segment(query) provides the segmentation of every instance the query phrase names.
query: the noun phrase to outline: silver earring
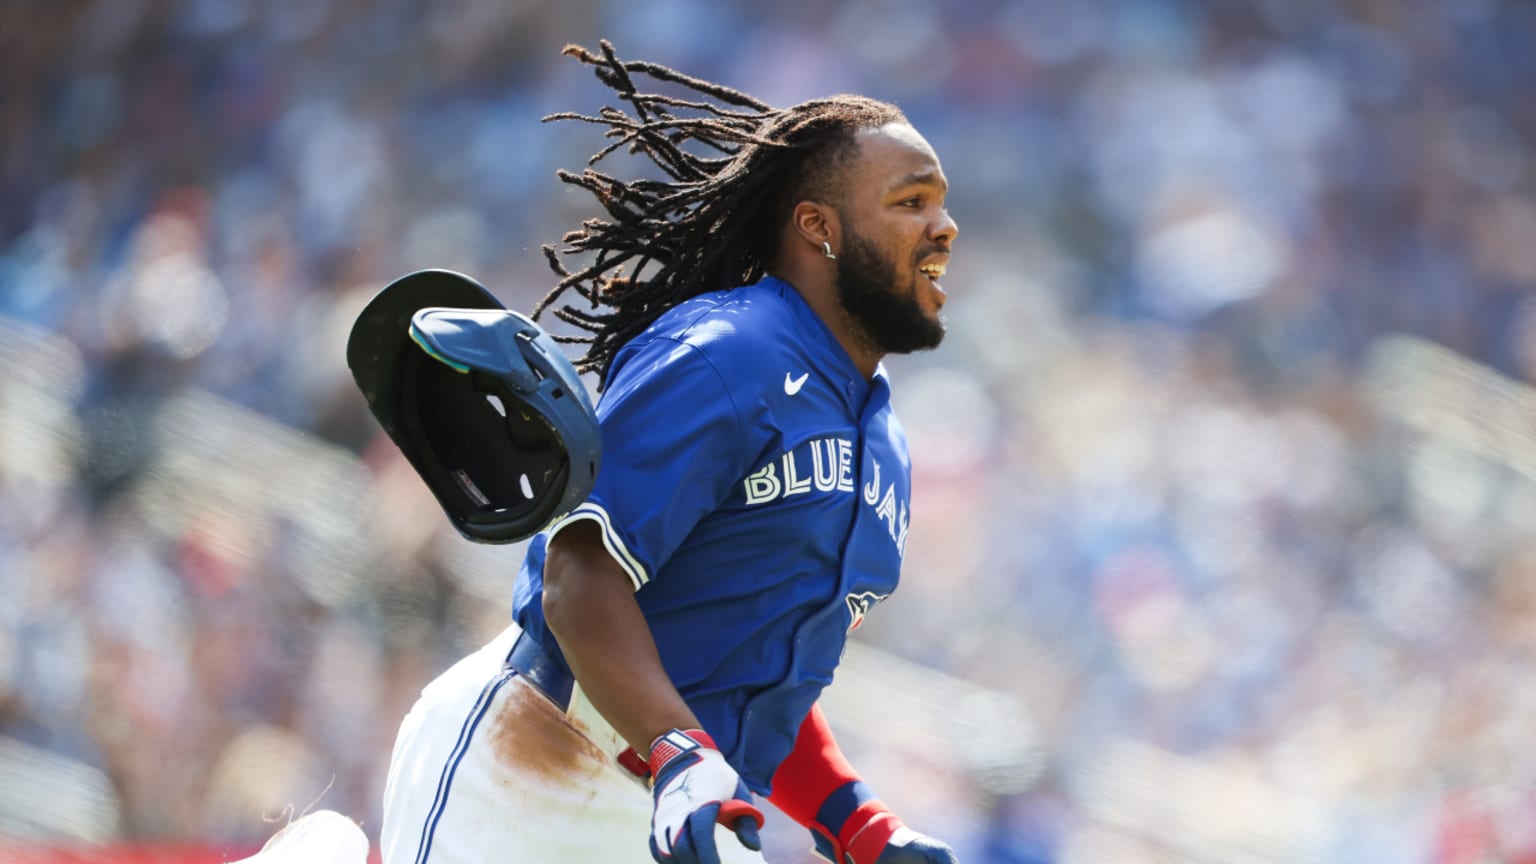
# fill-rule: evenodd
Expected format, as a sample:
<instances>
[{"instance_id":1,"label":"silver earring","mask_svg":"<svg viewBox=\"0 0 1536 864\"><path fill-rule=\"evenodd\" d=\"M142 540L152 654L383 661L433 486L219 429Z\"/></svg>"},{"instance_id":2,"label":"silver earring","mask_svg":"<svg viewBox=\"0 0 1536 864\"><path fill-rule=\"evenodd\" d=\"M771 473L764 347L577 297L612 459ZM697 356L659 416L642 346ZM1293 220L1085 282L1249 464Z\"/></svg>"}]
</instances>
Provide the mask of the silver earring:
<instances>
[{"instance_id":1,"label":"silver earring","mask_svg":"<svg viewBox=\"0 0 1536 864\"><path fill-rule=\"evenodd\" d=\"M823 241L823 245L824 255L827 259L836 260L837 256L833 253L829 241Z\"/></svg>"}]
</instances>

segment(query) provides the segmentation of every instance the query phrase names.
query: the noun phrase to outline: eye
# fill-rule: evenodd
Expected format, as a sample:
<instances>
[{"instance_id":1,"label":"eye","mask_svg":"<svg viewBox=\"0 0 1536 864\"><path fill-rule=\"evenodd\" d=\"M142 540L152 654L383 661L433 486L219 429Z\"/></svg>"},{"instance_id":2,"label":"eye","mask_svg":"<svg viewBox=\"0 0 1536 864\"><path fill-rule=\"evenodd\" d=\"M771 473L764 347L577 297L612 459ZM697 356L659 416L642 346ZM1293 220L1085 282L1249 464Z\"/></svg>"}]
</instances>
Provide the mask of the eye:
<instances>
[{"instance_id":1,"label":"eye","mask_svg":"<svg viewBox=\"0 0 1536 864\"><path fill-rule=\"evenodd\" d=\"M923 203L923 200L921 196L913 196L900 201L900 206L906 207L917 208L921 207Z\"/></svg>"}]
</instances>

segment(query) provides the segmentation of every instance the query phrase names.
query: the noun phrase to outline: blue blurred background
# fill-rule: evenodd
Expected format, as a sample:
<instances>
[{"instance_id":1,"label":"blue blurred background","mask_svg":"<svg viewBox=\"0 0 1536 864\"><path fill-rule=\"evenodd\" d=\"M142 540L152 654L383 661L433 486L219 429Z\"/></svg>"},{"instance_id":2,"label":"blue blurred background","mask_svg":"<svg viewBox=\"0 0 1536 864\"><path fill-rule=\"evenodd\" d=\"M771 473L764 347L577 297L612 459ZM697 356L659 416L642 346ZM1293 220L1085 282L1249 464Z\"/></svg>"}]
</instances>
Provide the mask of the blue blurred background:
<instances>
[{"instance_id":1,"label":"blue blurred background","mask_svg":"<svg viewBox=\"0 0 1536 864\"><path fill-rule=\"evenodd\" d=\"M383 773L397 723L427 679L504 626L519 548L480 548L459 539L363 405L342 360L346 332L364 301L393 277L430 265L474 274L511 306L527 310L553 282L537 248L594 212L586 196L554 180L602 144L590 126L538 124L546 112L596 109L607 95L560 47L612 38L624 56L655 60L783 104L849 90L898 102L944 159L961 233L948 277L950 338L939 352L889 361L918 467L903 590L870 618L828 698L848 750L908 823L952 841L968 863L1536 862L1536 148L1536 5L1516 0L1102 0L549 2L545 0L11 0L0 9L0 831L13 847L141 842L249 848L287 806L341 809L376 836ZM804 862L804 835L777 822L771 860Z\"/></svg>"}]
</instances>

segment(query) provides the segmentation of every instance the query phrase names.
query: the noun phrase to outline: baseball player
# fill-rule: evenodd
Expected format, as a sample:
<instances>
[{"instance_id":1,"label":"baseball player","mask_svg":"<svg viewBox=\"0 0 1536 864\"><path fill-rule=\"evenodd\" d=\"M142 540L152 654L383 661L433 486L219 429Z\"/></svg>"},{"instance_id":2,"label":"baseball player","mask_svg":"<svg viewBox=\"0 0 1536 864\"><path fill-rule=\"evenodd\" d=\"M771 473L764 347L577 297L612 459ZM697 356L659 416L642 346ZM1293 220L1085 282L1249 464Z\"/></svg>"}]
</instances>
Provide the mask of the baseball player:
<instances>
[{"instance_id":1,"label":"baseball player","mask_svg":"<svg viewBox=\"0 0 1536 864\"><path fill-rule=\"evenodd\" d=\"M514 586L512 627L428 685L400 729L388 776L381 844L385 864L560 863L662 862L760 862L761 795L809 830L816 850L836 864L938 864L957 860L947 845L909 829L879 799L841 754L816 700L832 678L848 636L897 585L910 515L909 457L881 357L935 347L944 335L942 277L957 229L945 208L947 181L931 147L894 106L858 96L835 96L777 110L743 93L648 63L621 61L606 41L598 53L568 47L628 108L554 117L604 125L614 140L593 162L621 147L651 158L663 177L626 182L590 168L561 179L592 192L607 212L545 251L561 282L538 306L592 334L579 367L600 379L601 467L585 499L532 540ZM641 92L635 81L643 75L669 83L671 95ZM573 287L581 299L555 305Z\"/></svg>"}]
</instances>

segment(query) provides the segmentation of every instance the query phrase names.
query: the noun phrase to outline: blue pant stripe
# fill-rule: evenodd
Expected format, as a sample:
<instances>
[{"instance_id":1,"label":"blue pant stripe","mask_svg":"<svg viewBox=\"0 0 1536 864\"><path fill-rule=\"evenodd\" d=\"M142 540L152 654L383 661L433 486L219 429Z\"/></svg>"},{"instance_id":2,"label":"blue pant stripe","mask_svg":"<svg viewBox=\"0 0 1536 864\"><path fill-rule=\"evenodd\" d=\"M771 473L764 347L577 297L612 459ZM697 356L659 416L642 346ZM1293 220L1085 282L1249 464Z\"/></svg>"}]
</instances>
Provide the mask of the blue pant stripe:
<instances>
[{"instance_id":1,"label":"blue pant stripe","mask_svg":"<svg viewBox=\"0 0 1536 864\"><path fill-rule=\"evenodd\" d=\"M441 775L432 807L424 824L415 864L427 864L435 829L445 808L449 788L459 763L467 750L475 730L500 688L517 674L514 670L509 670L487 683L461 727L458 739Z\"/></svg>"}]
</instances>

